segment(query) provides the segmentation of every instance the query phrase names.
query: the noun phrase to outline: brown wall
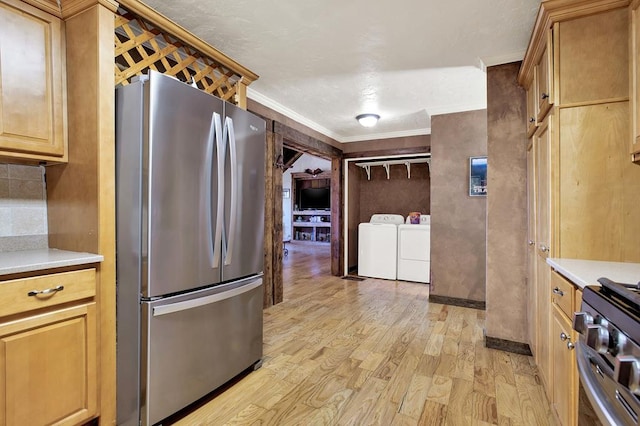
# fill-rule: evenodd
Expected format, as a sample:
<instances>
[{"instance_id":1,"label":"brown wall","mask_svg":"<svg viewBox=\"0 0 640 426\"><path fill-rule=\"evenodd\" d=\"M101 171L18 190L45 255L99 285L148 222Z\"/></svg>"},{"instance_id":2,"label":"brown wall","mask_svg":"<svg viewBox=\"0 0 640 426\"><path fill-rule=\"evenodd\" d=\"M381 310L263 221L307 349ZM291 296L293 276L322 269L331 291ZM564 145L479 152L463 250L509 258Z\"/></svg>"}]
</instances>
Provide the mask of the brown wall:
<instances>
[{"instance_id":1,"label":"brown wall","mask_svg":"<svg viewBox=\"0 0 640 426\"><path fill-rule=\"evenodd\" d=\"M527 343L527 256L526 248L527 230L527 200L526 185L527 173L526 152L527 140L525 131L526 113L526 94L516 81L520 66L519 62L487 68L488 95L487 116L488 185L487 212L486 336Z\"/></svg>"},{"instance_id":2,"label":"brown wall","mask_svg":"<svg viewBox=\"0 0 640 426\"><path fill-rule=\"evenodd\" d=\"M426 214L430 214L430 182L428 166L423 163L411 164L411 179L408 178L406 165L390 165L390 179L387 178L385 169L381 166L371 167L371 179L367 180L365 169L359 168L360 180L359 209L359 222L368 222L373 214L385 213L390 214L398 214L405 217L411 212L417 211Z\"/></svg>"},{"instance_id":3,"label":"brown wall","mask_svg":"<svg viewBox=\"0 0 640 426\"><path fill-rule=\"evenodd\" d=\"M468 195L469 185L469 157L487 155L487 120L486 109L432 117L431 153L431 278L433 295L476 301L485 301L486 197L472 197Z\"/></svg>"}]
</instances>

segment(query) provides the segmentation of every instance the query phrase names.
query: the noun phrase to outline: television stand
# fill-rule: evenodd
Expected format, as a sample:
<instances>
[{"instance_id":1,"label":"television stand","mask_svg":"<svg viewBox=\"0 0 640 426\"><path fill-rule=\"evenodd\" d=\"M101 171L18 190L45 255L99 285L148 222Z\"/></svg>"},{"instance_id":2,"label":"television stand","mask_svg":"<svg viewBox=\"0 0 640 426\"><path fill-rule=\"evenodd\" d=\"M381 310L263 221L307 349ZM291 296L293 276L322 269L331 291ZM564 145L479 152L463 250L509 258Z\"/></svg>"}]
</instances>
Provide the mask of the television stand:
<instances>
[{"instance_id":1,"label":"television stand","mask_svg":"<svg viewBox=\"0 0 640 426\"><path fill-rule=\"evenodd\" d=\"M300 210L292 212L293 224L293 240L298 241L306 241L325 242L329 243L331 239L331 212L328 210Z\"/></svg>"}]
</instances>

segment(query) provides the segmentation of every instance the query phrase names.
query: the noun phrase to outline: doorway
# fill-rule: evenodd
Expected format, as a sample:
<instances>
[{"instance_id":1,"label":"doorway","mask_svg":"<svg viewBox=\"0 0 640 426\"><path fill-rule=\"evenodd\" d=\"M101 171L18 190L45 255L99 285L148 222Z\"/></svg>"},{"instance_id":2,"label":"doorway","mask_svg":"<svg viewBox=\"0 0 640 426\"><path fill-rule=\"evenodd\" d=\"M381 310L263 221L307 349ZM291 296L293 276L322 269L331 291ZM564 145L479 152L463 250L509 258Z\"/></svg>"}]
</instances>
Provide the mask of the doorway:
<instances>
[{"instance_id":1,"label":"doorway","mask_svg":"<svg viewBox=\"0 0 640 426\"><path fill-rule=\"evenodd\" d=\"M316 266L312 269L330 271L331 226L336 226L331 219L331 160L319 156L299 151L287 146L283 146L283 155L284 169L282 178L283 198L282 212L283 258L284 270L300 262L314 264L321 261L329 264L320 268ZM283 278L286 282L290 277L284 274Z\"/></svg>"},{"instance_id":2,"label":"doorway","mask_svg":"<svg viewBox=\"0 0 640 426\"><path fill-rule=\"evenodd\" d=\"M423 214L430 214L430 152L408 155L394 155L361 157L344 159L345 176L343 185L345 198L343 230L344 240L344 275L356 273L358 260L358 224L364 222L368 222L372 214L398 214L405 217L412 211L417 211Z\"/></svg>"}]
</instances>

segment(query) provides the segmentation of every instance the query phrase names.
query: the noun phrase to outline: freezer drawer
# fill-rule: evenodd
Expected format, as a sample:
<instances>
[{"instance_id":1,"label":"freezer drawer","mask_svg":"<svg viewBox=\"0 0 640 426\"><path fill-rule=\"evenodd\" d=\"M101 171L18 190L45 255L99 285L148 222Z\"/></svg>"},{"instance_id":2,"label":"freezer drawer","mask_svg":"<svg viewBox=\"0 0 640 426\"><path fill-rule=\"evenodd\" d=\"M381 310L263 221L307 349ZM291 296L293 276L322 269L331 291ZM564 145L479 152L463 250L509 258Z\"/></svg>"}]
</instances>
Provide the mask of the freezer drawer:
<instances>
[{"instance_id":1,"label":"freezer drawer","mask_svg":"<svg viewBox=\"0 0 640 426\"><path fill-rule=\"evenodd\" d=\"M142 390L147 395L142 398L141 425L151 425L174 413L214 390L261 359L263 324L262 312L263 300L262 277L253 277L241 281L142 304L143 331L142 342Z\"/></svg>"}]
</instances>

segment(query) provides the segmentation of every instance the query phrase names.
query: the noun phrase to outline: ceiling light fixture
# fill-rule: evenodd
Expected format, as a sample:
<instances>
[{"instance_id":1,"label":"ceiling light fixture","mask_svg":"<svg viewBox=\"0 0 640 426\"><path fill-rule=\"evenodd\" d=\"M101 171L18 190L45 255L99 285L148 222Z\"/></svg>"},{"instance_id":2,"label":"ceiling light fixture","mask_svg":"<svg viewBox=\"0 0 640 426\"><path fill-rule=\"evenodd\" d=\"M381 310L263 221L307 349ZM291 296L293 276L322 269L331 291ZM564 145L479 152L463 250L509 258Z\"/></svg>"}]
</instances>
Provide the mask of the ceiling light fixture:
<instances>
[{"instance_id":1,"label":"ceiling light fixture","mask_svg":"<svg viewBox=\"0 0 640 426\"><path fill-rule=\"evenodd\" d=\"M361 125L365 127L371 127L375 126L380 118L380 116L376 114L368 113L364 114L360 114L356 116L356 118Z\"/></svg>"}]
</instances>

